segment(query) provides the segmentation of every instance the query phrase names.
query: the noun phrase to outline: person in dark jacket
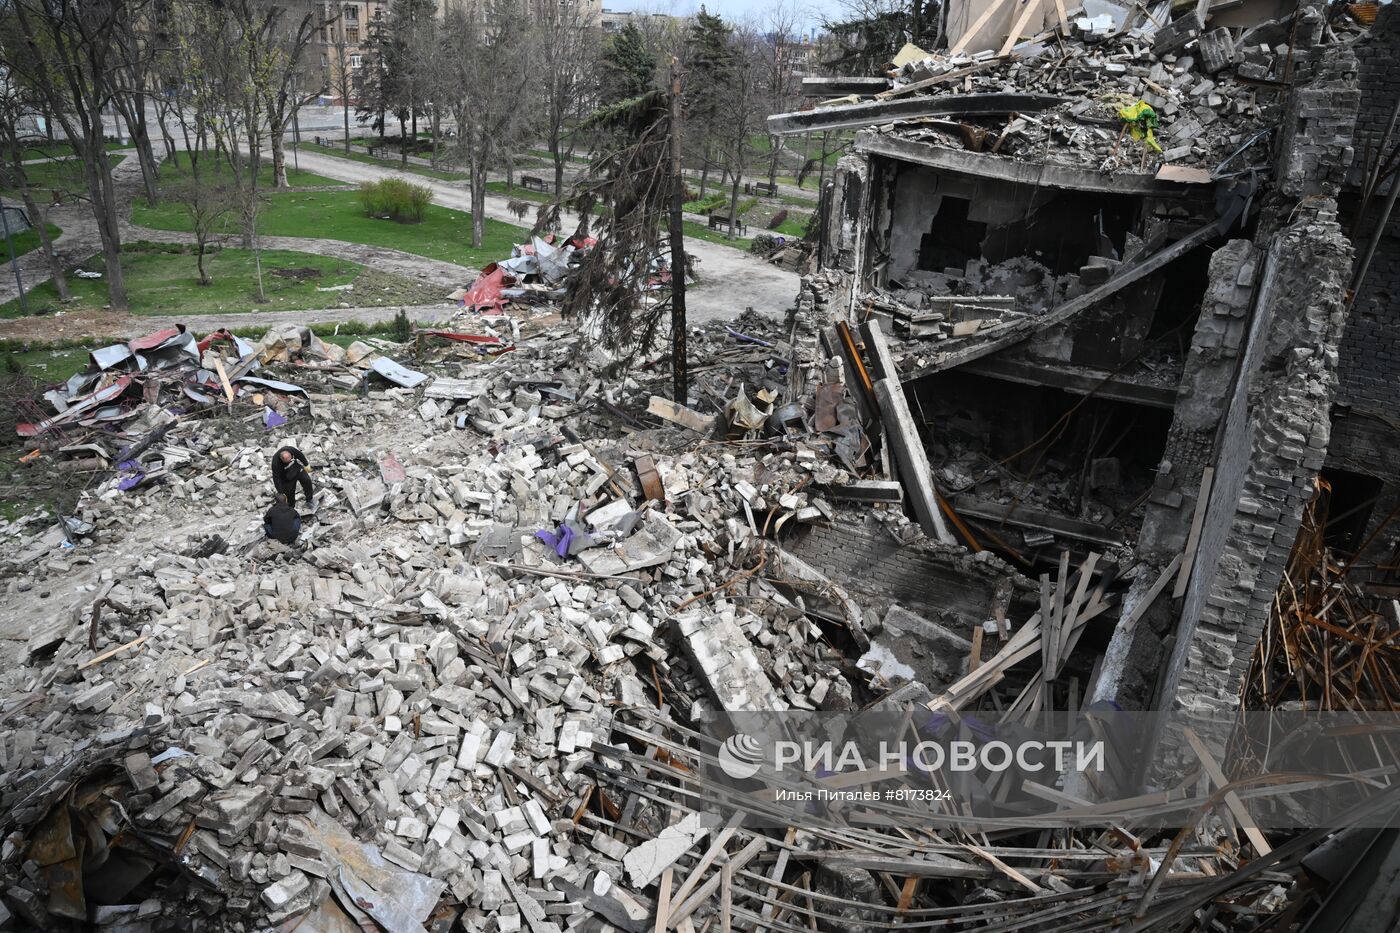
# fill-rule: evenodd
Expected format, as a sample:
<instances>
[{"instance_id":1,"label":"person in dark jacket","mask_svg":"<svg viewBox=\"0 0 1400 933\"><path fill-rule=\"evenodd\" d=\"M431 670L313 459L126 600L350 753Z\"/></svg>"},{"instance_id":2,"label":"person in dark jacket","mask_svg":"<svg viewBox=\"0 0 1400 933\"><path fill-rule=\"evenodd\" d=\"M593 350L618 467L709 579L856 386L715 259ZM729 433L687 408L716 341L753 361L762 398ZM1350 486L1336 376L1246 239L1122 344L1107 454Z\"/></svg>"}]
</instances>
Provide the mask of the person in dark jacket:
<instances>
[{"instance_id":1,"label":"person in dark jacket","mask_svg":"<svg viewBox=\"0 0 1400 933\"><path fill-rule=\"evenodd\" d=\"M271 508L264 515L264 529L266 536L290 545L297 539L301 525L301 516L288 504L286 495L278 494Z\"/></svg>"},{"instance_id":2,"label":"person in dark jacket","mask_svg":"<svg viewBox=\"0 0 1400 933\"><path fill-rule=\"evenodd\" d=\"M278 450L272 459L271 467L274 486L277 493L286 497L288 506L296 508L296 490L299 483L309 508L313 497L313 488L307 459L296 447L284 446Z\"/></svg>"}]
</instances>

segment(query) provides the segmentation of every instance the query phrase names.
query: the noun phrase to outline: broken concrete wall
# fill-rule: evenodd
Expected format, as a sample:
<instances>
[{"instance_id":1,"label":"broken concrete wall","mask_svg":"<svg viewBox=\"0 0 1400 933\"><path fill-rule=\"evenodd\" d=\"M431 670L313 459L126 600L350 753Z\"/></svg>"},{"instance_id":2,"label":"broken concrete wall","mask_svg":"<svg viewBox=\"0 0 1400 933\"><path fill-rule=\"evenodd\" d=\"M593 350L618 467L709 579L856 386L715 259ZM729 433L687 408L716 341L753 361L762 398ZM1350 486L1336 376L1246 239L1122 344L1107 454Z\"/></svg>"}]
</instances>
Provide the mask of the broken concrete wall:
<instances>
[{"instance_id":1,"label":"broken concrete wall","mask_svg":"<svg viewBox=\"0 0 1400 933\"><path fill-rule=\"evenodd\" d=\"M1010 574L1008 566L991 554L972 555L955 553L924 541L901 543L877 520L871 518L861 523L837 522L828 527L814 526L784 542L784 548L829 576L835 582L878 603L895 602L942 624L958 635L970 636L972 625L991 619L999 587L1007 593L1005 581Z\"/></svg>"},{"instance_id":2,"label":"broken concrete wall","mask_svg":"<svg viewBox=\"0 0 1400 933\"><path fill-rule=\"evenodd\" d=\"M828 191L823 195L822 237L818 271L801 279L796 309L797 317L818 329L849 318L855 284L864 264L864 242L868 228L870 173L869 163L863 158L846 156L839 161Z\"/></svg>"},{"instance_id":3,"label":"broken concrete wall","mask_svg":"<svg viewBox=\"0 0 1400 933\"><path fill-rule=\"evenodd\" d=\"M1244 366L1247 376L1236 385L1226 417L1206 528L1172 660L1160 695L1194 710L1225 710L1238 705L1238 686L1265 625L1306 504L1313 494L1316 474L1323 464L1329 437L1329 411L1336 383L1337 350L1345 318L1343 298L1352 250L1339 225L1332 201L1313 201L1287 230L1275 237L1268 252Z\"/></svg>"},{"instance_id":4,"label":"broken concrete wall","mask_svg":"<svg viewBox=\"0 0 1400 933\"><path fill-rule=\"evenodd\" d=\"M1204 469L1215 464L1221 421L1240 373L1260 257L1259 251L1247 240L1232 240L1211 256L1209 282L1184 369L1165 449L1145 511L1136 554L1143 567L1125 599L1124 617L1143 601L1162 572L1184 548L1198 501ZM1177 618L1168 599L1161 597L1132 630L1115 631L1093 693L1093 699L1114 701L1126 709L1147 709L1153 706L1152 686L1157 682L1164 653ZM1206 551L1219 551L1218 540L1202 546L1200 567L1207 568ZM1224 523L1212 531L1224 532ZM1237 452L1223 451L1222 458Z\"/></svg>"}]
</instances>

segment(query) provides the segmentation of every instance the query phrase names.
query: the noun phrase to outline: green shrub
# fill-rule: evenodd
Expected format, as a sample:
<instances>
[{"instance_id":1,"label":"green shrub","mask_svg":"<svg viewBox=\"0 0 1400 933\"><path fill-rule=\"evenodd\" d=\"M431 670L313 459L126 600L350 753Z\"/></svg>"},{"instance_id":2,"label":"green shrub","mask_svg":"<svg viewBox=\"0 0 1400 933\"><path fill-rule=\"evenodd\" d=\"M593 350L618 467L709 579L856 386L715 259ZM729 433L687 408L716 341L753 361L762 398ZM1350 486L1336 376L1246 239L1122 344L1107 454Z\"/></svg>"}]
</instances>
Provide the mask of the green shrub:
<instances>
[{"instance_id":1,"label":"green shrub","mask_svg":"<svg viewBox=\"0 0 1400 933\"><path fill-rule=\"evenodd\" d=\"M368 217L387 217L401 223L422 222L431 198L431 190L425 186L413 184L401 178L387 178L374 182L362 182L359 187L358 197Z\"/></svg>"},{"instance_id":2,"label":"green shrub","mask_svg":"<svg viewBox=\"0 0 1400 933\"><path fill-rule=\"evenodd\" d=\"M395 340L401 343L406 342L412 338L412 324L404 310L400 309L393 320L390 332Z\"/></svg>"}]
</instances>

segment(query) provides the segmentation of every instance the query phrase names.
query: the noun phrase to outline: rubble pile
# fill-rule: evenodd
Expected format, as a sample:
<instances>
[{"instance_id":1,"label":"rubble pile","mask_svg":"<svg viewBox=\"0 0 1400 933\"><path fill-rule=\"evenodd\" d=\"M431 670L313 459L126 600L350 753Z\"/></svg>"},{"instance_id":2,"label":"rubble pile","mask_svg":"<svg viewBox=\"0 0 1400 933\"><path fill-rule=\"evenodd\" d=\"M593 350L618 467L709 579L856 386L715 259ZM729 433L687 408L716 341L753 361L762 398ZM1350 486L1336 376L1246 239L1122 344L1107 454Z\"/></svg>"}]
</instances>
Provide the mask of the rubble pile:
<instances>
[{"instance_id":1,"label":"rubble pile","mask_svg":"<svg viewBox=\"0 0 1400 933\"><path fill-rule=\"evenodd\" d=\"M1066 99L1036 114L1019 114L990 129L991 139L972 133L970 148L1031 159L1137 167L1142 144L1129 145L1121 138L1118 111L1137 100L1151 105L1162 123L1155 133L1162 163L1213 169L1259 132L1278 122L1279 100L1271 86L1281 80L1291 58L1286 35L1276 43L1282 27L1272 21L1247 31L1236 44L1226 29L1217 29L1189 42L1165 41L1164 31L1142 26L1101 39L1077 26L1078 41L1022 47L1012 57L1000 58L990 52L931 57L903 65L893 82L894 90L942 77L947 81L910 93L943 94L992 93L1039 93ZM912 138L959 136L958 126L925 128L914 125L881 130Z\"/></svg>"},{"instance_id":2,"label":"rubble pile","mask_svg":"<svg viewBox=\"0 0 1400 933\"><path fill-rule=\"evenodd\" d=\"M1034 259L1016 257L996 264L980 259L968 260L963 269L951 268L938 272L914 269L884 287L873 287L864 298L871 310L891 316L896 336L940 340L969 336L997 325L1048 310L1056 304L1086 290L1078 275L1056 276Z\"/></svg>"},{"instance_id":3,"label":"rubble pile","mask_svg":"<svg viewBox=\"0 0 1400 933\"><path fill-rule=\"evenodd\" d=\"M719 415L653 419L640 411L646 388L631 379L611 390L589 371L579 337L531 328L509 354L442 359L413 386L365 389L363 397L300 392L285 424L266 426L246 388L234 398L243 417L174 421L163 443L190 450L195 469L163 472L132 486L115 471L89 490L75 516L92 528L79 548L56 551L32 521L6 527L10 593L44 592L85 567L96 575L71 595L77 605L36 630L5 677L8 698L0 740L6 902L29 922L86 917L95 903L105 924L147 930L188 897L204 915L275 923L336 909L387 929L417 929L441 900L453 904L465 929L572 929L588 911L565 891L588 889L644 916L624 882L629 844L578 822L591 792L586 768L608 749L621 710L676 703L692 721L729 708L813 709L849 705L856 690L831 652L831 634L804 612L800 580L780 587L752 569L785 564L766 534L833 515L819 490L848 480L868 449L838 380L784 404L788 380L822 372L755 316L696 335L714 368L699 371L701 397L715 397ZM262 539L259 518L269 451L292 442L311 459L319 493L301 542L290 548ZM301 357L338 355L293 330L214 345L201 360L234 374L256 359L267 369L305 369ZM169 531L118 562L122 538L147 514L163 515ZM75 864L94 871L101 851L108 874L74 890L60 880ZM625 406L637 428L619 436L609 410ZM155 371L144 374L152 394L181 380ZM63 837L56 856L35 840ZM185 381L204 378L191 356ZM699 419L702 434L676 423Z\"/></svg>"}]
</instances>

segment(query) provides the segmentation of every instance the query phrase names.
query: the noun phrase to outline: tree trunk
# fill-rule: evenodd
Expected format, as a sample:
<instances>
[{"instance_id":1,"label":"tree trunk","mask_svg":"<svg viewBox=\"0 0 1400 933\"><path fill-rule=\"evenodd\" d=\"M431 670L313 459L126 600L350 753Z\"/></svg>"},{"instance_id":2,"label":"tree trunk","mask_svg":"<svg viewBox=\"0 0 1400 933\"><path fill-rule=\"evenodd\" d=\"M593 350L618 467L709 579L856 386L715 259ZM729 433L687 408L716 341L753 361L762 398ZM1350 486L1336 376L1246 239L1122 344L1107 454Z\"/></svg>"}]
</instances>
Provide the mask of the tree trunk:
<instances>
[{"instance_id":1,"label":"tree trunk","mask_svg":"<svg viewBox=\"0 0 1400 933\"><path fill-rule=\"evenodd\" d=\"M136 148L142 174L143 184L149 204L156 204L159 198L157 163L154 156L144 112L144 103L138 98L136 104L138 108L136 122L127 121Z\"/></svg>"},{"instance_id":2,"label":"tree trunk","mask_svg":"<svg viewBox=\"0 0 1400 933\"><path fill-rule=\"evenodd\" d=\"M350 135L350 127L349 104L348 81L342 92L342 102L344 129L344 147L347 154L351 152Z\"/></svg>"},{"instance_id":3,"label":"tree trunk","mask_svg":"<svg viewBox=\"0 0 1400 933\"><path fill-rule=\"evenodd\" d=\"M197 238L197 250L198 284L202 286L207 286L212 284L212 280L208 275L204 265L204 261L206 250L206 242L203 236Z\"/></svg>"},{"instance_id":4,"label":"tree trunk","mask_svg":"<svg viewBox=\"0 0 1400 933\"><path fill-rule=\"evenodd\" d=\"M740 180L740 176L736 173L733 177L730 203L729 220L729 227L727 235L727 239L735 239L735 225L738 221L737 210L739 196Z\"/></svg>"},{"instance_id":5,"label":"tree trunk","mask_svg":"<svg viewBox=\"0 0 1400 933\"><path fill-rule=\"evenodd\" d=\"M708 144L702 151L702 165L700 195L701 200L705 197L708 179L708 175L710 166L710 154Z\"/></svg>"},{"instance_id":6,"label":"tree trunk","mask_svg":"<svg viewBox=\"0 0 1400 933\"><path fill-rule=\"evenodd\" d=\"M671 74L670 115L670 137L672 184L670 212L671 309L673 389L673 402L682 405L688 404L688 375L685 292L685 258L683 224L684 181L682 160L681 79L678 67L673 58Z\"/></svg>"},{"instance_id":7,"label":"tree trunk","mask_svg":"<svg viewBox=\"0 0 1400 933\"><path fill-rule=\"evenodd\" d=\"M105 267L104 276L106 280L110 310L117 312L129 311L129 303L124 284L118 215L109 159L107 155L100 122L95 126L90 126L87 138L90 157L95 153L95 158L84 158L84 165L92 208L101 239Z\"/></svg>"},{"instance_id":8,"label":"tree trunk","mask_svg":"<svg viewBox=\"0 0 1400 933\"><path fill-rule=\"evenodd\" d=\"M287 172L285 154L285 145L282 133L274 130L270 135L274 184L275 188L290 188Z\"/></svg>"},{"instance_id":9,"label":"tree trunk","mask_svg":"<svg viewBox=\"0 0 1400 933\"><path fill-rule=\"evenodd\" d=\"M485 206L485 196L487 180L487 173L485 161L473 159L471 166L472 181L471 188L472 218L472 247L478 249L482 247L484 236Z\"/></svg>"},{"instance_id":10,"label":"tree trunk","mask_svg":"<svg viewBox=\"0 0 1400 933\"><path fill-rule=\"evenodd\" d=\"M563 191L565 155L562 151L559 142L557 133L551 141L551 149L554 165L554 188L556 200L560 197Z\"/></svg>"},{"instance_id":11,"label":"tree trunk","mask_svg":"<svg viewBox=\"0 0 1400 933\"><path fill-rule=\"evenodd\" d=\"M66 301L72 297L62 263L55 253L52 242L47 230L47 212L39 206L34 199L28 186L24 184L19 191L29 217L34 218L42 252L51 274L52 281L60 299Z\"/></svg>"},{"instance_id":12,"label":"tree trunk","mask_svg":"<svg viewBox=\"0 0 1400 933\"><path fill-rule=\"evenodd\" d=\"M783 146L783 137L770 137L770 143L772 150L772 156L770 162L768 182L770 186L775 186L779 156Z\"/></svg>"}]
</instances>

